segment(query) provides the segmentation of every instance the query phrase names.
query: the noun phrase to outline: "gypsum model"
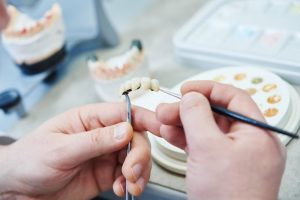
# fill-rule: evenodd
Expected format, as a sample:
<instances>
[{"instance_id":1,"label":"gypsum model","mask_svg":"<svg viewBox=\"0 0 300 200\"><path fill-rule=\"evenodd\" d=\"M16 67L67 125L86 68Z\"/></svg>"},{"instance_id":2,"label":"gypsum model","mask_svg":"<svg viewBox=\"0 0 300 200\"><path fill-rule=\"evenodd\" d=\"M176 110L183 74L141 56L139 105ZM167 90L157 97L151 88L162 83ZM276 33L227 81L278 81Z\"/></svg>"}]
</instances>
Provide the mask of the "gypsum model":
<instances>
[{"instance_id":1,"label":"gypsum model","mask_svg":"<svg viewBox=\"0 0 300 200\"><path fill-rule=\"evenodd\" d=\"M11 19L9 24L2 34L2 41L4 46L16 64L19 66L23 73L28 74L34 74L42 72L52 68L63 59L66 53L65 46L65 29L63 21L61 8L59 4L55 3L50 10L47 11L41 19L35 20L25 14L18 11L16 7L9 5L8 10Z\"/></svg>"}]
</instances>

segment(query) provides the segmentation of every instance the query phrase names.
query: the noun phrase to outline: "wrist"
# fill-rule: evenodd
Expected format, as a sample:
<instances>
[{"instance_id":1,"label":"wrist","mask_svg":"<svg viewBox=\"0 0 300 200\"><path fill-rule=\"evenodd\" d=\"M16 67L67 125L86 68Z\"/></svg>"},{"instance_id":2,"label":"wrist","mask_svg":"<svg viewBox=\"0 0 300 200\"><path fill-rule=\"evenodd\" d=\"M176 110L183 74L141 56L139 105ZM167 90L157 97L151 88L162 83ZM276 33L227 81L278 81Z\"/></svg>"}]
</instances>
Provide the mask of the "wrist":
<instances>
[{"instance_id":1,"label":"wrist","mask_svg":"<svg viewBox=\"0 0 300 200\"><path fill-rule=\"evenodd\" d=\"M9 159L8 150L10 148L11 144L15 142L15 139L5 136L1 136L0 139L0 180L0 200L5 199L12 199L7 197L9 196L7 195L3 195L5 192L9 191L8 182L9 179L10 181L12 177L10 176L9 171L10 168L8 162Z\"/></svg>"},{"instance_id":2,"label":"wrist","mask_svg":"<svg viewBox=\"0 0 300 200\"><path fill-rule=\"evenodd\" d=\"M9 185L9 183L12 178L12 176L10 176L9 171L10 167L8 165L8 159L9 155L8 154L8 150L9 146L4 146L0 145L0 182L0 200L5 199L10 199L7 194L10 190Z\"/></svg>"},{"instance_id":3,"label":"wrist","mask_svg":"<svg viewBox=\"0 0 300 200\"><path fill-rule=\"evenodd\" d=\"M13 169L15 169L11 166L15 166L15 165L11 163L11 156L15 153L11 153L13 145L14 144L11 144L7 145L0 145L0 200L10 200L25 199L24 196L19 193L16 189L18 187L16 183L17 183L14 179L14 174ZM28 199L32 199L30 198L25 198Z\"/></svg>"}]
</instances>

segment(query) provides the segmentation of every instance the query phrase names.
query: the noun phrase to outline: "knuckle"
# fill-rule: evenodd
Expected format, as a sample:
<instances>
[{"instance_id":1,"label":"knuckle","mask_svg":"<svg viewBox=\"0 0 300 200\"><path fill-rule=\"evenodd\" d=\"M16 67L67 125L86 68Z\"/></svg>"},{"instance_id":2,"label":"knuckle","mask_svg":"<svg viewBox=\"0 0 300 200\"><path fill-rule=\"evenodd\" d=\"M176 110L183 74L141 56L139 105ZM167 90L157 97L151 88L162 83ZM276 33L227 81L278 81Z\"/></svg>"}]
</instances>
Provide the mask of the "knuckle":
<instances>
[{"instance_id":1,"label":"knuckle","mask_svg":"<svg viewBox=\"0 0 300 200\"><path fill-rule=\"evenodd\" d=\"M224 90L223 91L231 90L232 92L232 93L236 94L240 94L245 95L248 93L244 90L236 87L236 86L228 84L218 83L216 83L214 84L220 88L220 91Z\"/></svg>"},{"instance_id":2,"label":"knuckle","mask_svg":"<svg viewBox=\"0 0 300 200\"><path fill-rule=\"evenodd\" d=\"M106 137L107 138L111 136L112 130L111 128L101 128L97 129L94 133L89 134L90 141L93 146L97 146L102 143L103 143L103 139L104 141Z\"/></svg>"},{"instance_id":3,"label":"knuckle","mask_svg":"<svg viewBox=\"0 0 300 200\"><path fill-rule=\"evenodd\" d=\"M249 99L251 98L249 94L246 90L239 88L236 87L231 85L228 85L232 91L232 94L234 94L238 96L240 97L238 98L245 98L243 99L247 98Z\"/></svg>"},{"instance_id":4,"label":"knuckle","mask_svg":"<svg viewBox=\"0 0 300 200\"><path fill-rule=\"evenodd\" d=\"M100 142L99 136L100 135L96 134L92 133L94 134L89 134L89 136L90 142L92 147L98 146Z\"/></svg>"}]
</instances>

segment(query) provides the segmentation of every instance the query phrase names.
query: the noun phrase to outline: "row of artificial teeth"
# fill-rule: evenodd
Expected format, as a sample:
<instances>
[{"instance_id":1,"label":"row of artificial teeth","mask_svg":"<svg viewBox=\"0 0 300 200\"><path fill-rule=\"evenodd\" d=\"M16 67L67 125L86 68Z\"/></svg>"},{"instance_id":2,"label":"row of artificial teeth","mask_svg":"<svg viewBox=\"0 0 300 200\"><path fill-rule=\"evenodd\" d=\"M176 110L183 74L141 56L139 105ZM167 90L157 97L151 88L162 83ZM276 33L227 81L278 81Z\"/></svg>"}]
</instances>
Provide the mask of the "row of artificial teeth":
<instances>
[{"instance_id":1,"label":"row of artificial teeth","mask_svg":"<svg viewBox=\"0 0 300 200\"><path fill-rule=\"evenodd\" d=\"M56 8L57 6L56 4L55 7L54 7L46 13L45 14L43 18L37 21L31 25L23 28L19 30L11 30L9 29L5 31L4 32L5 35L11 37L18 37L31 36L43 30L52 23L53 23L55 17L54 16L55 11L53 11L61 8ZM15 8L11 6L10 5L11 9L15 9ZM57 17L59 17L58 15Z\"/></svg>"},{"instance_id":2,"label":"row of artificial teeth","mask_svg":"<svg viewBox=\"0 0 300 200\"><path fill-rule=\"evenodd\" d=\"M125 94L123 93L133 91L141 89L142 90L146 90L159 91L160 87L159 85L159 81L155 79L152 79L145 77L141 78L135 78L131 80L127 81L123 84L121 85L120 90L120 95Z\"/></svg>"},{"instance_id":3,"label":"row of artificial teeth","mask_svg":"<svg viewBox=\"0 0 300 200\"><path fill-rule=\"evenodd\" d=\"M113 57L110 59L118 59L122 61L121 64L117 65L110 65L109 60L106 61L102 60L89 60L87 61L88 65L91 69L95 69L99 67L105 69L113 69L111 70L121 69L125 67L127 65L133 65L140 62L140 55L141 55L139 51L136 47L131 48L129 51L122 55L117 57Z\"/></svg>"}]
</instances>

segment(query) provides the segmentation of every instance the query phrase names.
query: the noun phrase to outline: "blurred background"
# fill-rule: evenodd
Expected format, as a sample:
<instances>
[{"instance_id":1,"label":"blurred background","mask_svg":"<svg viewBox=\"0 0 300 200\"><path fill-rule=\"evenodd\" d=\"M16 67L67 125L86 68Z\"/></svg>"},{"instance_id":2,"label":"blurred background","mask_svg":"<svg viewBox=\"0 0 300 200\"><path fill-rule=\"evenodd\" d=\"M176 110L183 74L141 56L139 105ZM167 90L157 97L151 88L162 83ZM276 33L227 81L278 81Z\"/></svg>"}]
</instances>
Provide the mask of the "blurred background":
<instances>
[{"instance_id":1,"label":"blurred background","mask_svg":"<svg viewBox=\"0 0 300 200\"><path fill-rule=\"evenodd\" d=\"M10 0L6 3L16 6L20 11L25 13L35 19L39 19L56 1L61 5L66 29L66 35L68 54L63 63L59 65L61 79L71 69L70 62L85 53L98 49L111 48L119 44L119 36L127 30L130 24L135 17L139 16L153 0L89 0L85 1L77 0L49 0L45 1L37 0ZM47 72L31 76L23 75L5 50L0 41L0 93L12 88L17 89L21 96L26 110L30 110L47 92L52 86L53 78L51 73ZM0 112L0 130L5 131L15 123L19 118L16 113L8 114ZM44 83L48 81L48 85ZM57 76L54 81L57 81Z\"/></svg>"},{"instance_id":2,"label":"blurred background","mask_svg":"<svg viewBox=\"0 0 300 200\"><path fill-rule=\"evenodd\" d=\"M33 75L24 75L8 55L0 41L0 107L5 100L10 99L10 112L4 112L0 110L0 135L7 135L15 138L19 138L30 132L52 117L74 107L97 102L104 101L97 93L95 89L95 82L92 78L86 63L87 57L95 54L100 59L107 60L128 51L131 41L136 38L141 39L145 50L150 76L159 80L162 86L172 88L180 82L204 71L216 67L238 66L242 67L246 64L252 66L257 65L281 76L300 94L300 86L294 83L300 80L300 72L299 56L300 44L300 0L163 0L56 0L7 0L10 4L14 5L23 12L34 18L39 18L55 2L59 2L62 8L66 31L67 56L53 70ZM161 167L154 162L151 174L150 184L141 199L178 200L186 199L184 177ZM300 148L299 142L294 141L289 144L289 156L279 199L300 200L299 184ZM105 199L117 199L112 194L107 193ZM10 89L15 89L16 93L1 94ZM281 39L273 32L283 32ZM28 115L22 116L23 110Z\"/></svg>"}]
</instances>

